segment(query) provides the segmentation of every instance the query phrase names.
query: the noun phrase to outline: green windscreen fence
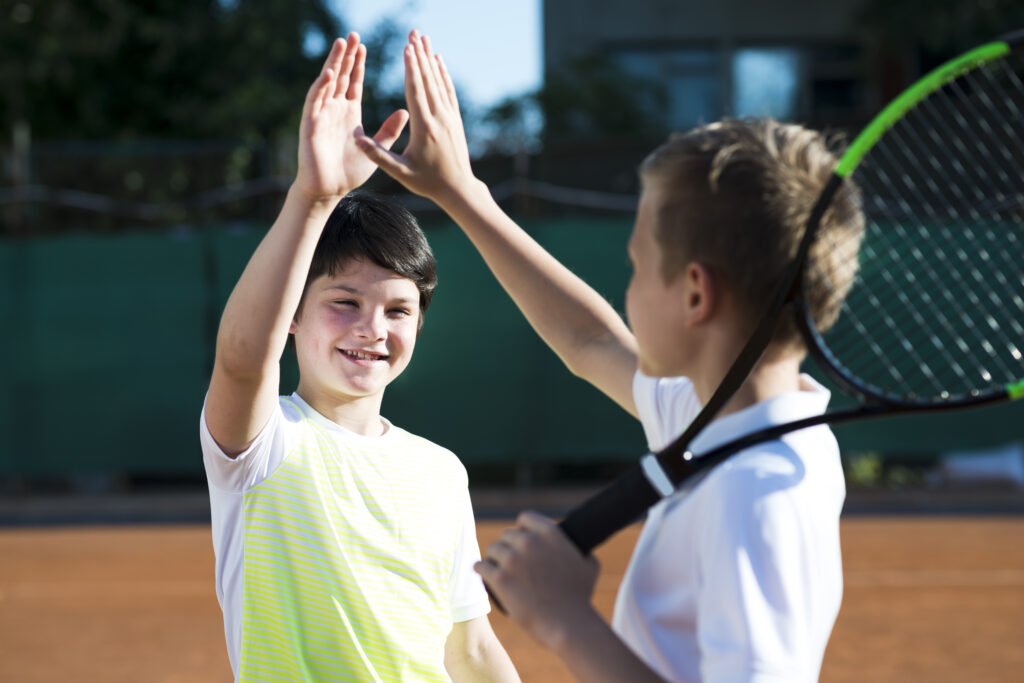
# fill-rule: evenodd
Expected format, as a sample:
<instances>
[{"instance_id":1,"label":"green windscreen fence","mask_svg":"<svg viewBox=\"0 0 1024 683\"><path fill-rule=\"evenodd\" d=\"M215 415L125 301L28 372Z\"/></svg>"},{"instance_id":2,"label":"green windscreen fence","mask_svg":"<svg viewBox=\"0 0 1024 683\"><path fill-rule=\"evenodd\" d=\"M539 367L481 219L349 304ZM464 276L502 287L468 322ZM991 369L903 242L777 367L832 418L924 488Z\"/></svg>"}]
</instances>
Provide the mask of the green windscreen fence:
<instances>
[{"instance_id":1,"label":"green windscreen fence","mask_svg":"<svg viewBox=\"0 0 1024 683\"><path fill-rule=\"evenodd\" d=\"M263 231L236 227L183 227L170 233L87 235L0 241L0 474L51 475L91 473L169 475L199 474L198 421L212 360L213 338L221 308ZM586 383L572 376L531 330L462 233L448 221L426 227L439 265L439 285L410 367L387 389L383 413L396 423L454 450L466 463L551 462L590 462L637 458L646 446L638 423ZM935 417L889 419L836 429L844 449L929 454L957 448L995 446L1021 437L1019 408L1013 405ZM621 310L629 273L624 252L631 221L586 219L527 223L528 232ZM296 382L294 363L286 354L281 391L290 393Z\"/></svg>"}]
</instances>

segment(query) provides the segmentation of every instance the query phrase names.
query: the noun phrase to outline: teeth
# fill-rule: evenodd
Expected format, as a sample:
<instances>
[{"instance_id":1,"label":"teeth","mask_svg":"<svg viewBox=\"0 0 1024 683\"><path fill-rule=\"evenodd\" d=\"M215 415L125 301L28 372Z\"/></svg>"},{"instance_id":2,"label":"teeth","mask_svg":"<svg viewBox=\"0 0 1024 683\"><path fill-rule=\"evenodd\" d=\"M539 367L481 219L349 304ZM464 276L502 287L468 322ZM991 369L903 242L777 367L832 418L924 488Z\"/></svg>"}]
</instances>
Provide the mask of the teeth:
<instances>
[{"instance_id":1,"label":"teeth","mask_svg":"<svg viewBox=\"0 0 1024 683\"><path fill-rule=\"evenodd\" d=\"M366 360L376 360L382 357L377 354L368 353L357 351L345 351L346 354L357 359Z\"/></svg>"}]
</instances>

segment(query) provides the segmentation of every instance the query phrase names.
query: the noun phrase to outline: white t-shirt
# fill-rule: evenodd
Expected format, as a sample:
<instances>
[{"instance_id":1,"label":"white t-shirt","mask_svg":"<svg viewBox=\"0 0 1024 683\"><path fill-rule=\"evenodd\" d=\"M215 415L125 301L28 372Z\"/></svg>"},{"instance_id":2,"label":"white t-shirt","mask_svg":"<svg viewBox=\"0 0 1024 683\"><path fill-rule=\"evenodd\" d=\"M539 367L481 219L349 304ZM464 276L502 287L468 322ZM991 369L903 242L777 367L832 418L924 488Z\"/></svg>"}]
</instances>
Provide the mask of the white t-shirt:
<instances>
[{"instance_id":1,"label":"white t-shirt","mask_svg":"<svg viewBox=\"0 0 1024 683\"><path fill-rule=\"evenodd\" d=\"M838 520L846 493L837 443L826 425L788 434L737 454L651 508L618 593L612 627L634 652L668 681L784 681L788 683L817 680L824 651L841 603L842 576ZM830 393L809 377L801 376L801 391L787 393L711 422L690 446L696 455L759 428L824 413ZM701 408L690 381L684 378L655 379L636 374L633 394L651 450L655 452L677 438Z\"/></svg>"},{"instance_id":2,"label":"white t-shirt","mask_svg":"<svg viewBox=\"0 0 1024 683\"><path fill-rule=\"evenodd\" d=\"M204 411L199 432L210 491L217 594L223 611L229 658L237 681L280 677L286 680L449 680L443 664L444 645L453 623L484 616L491 608L482 582L472 567L479 557L465 468L451 452L386 422L385 434L371 438L348 431L325 418L294 394L281 399L273 415L251 447L234 459L226 457L209 434Z\"/></svg>"}]
</instances>

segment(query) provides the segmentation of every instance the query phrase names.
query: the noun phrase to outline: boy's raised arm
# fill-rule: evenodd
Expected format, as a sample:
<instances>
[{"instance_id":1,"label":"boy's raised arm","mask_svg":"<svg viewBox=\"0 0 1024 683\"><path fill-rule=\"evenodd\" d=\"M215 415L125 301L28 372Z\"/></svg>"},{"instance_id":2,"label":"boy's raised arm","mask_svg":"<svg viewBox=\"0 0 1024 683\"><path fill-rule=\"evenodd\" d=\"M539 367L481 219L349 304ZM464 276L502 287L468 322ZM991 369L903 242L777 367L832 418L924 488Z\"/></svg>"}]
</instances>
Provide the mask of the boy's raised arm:
<instances>
[{"instance_id":1,"label":"boy's raised arm","mask_svg":"<svg viewBox=\"0 0 1024 683\"><path fill-rule=\"evenodd\" d=\"M361 100L366 49L353 32L346 40L336 39L320 74L306 94L299 134L298 171L277 219L255 251L228 300L219 327L214 365L206 403L206 422L212 436L226 454L234 456L247 449L269 419L279 392L279 364L301 296L316 244L331 212L343 196L363 183L376 168L355 146L355 134L361 134ZM386 120L373 140L384 147L392 145L407 121L407 112L397 111Z\"/></svg>"},{"instance_id":2,"label":"boy's raised arm","mask_svg":"<svg viewBox=\"0 0 1024 683\"><path fill-rule=\"evenodd\" d=\"M637 367L635 339L623 321L607 301L543 249L499 208L485 185L473 176L455 89L443 61L432 53L429 40L413 32L404 52L406 98L411 117L409 145L400 156L362 135L357 141L361 149L385 171L409 189L436 202L464 230L494 274L541 337L555 351L571 371L596 386L633 415L637 415L632 393L632 380Z\"/></svg>"}]
</instances>

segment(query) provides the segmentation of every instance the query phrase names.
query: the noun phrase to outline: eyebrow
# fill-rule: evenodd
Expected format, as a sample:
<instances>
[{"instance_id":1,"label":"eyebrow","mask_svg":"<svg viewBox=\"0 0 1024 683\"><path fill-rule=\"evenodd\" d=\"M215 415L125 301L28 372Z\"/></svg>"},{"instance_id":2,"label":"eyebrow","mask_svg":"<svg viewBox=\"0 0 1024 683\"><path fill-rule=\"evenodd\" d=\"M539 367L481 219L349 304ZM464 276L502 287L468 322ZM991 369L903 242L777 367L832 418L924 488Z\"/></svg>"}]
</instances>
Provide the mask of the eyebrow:
<instances>
[{"instance_id":1,"label":"eyebrow","mask_svg":"<svg viewBox=\"0 0 1024 683\"><path fill-rule=\"evenodd\" d=\"M339 284L332 284L324 287L323 291L339 290L347 292L352 294L361 295L362 293L359 289L345 285Z\"/></svg>"}]
</instances>

